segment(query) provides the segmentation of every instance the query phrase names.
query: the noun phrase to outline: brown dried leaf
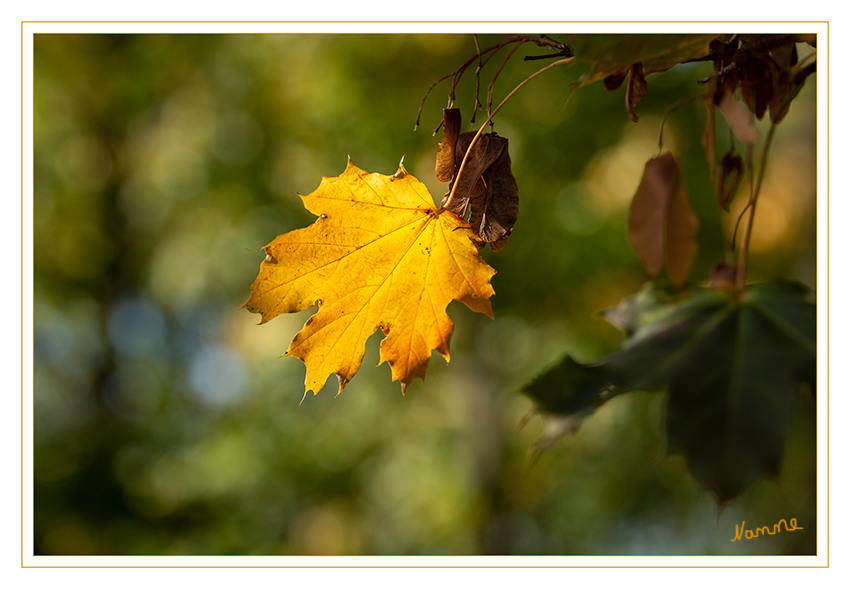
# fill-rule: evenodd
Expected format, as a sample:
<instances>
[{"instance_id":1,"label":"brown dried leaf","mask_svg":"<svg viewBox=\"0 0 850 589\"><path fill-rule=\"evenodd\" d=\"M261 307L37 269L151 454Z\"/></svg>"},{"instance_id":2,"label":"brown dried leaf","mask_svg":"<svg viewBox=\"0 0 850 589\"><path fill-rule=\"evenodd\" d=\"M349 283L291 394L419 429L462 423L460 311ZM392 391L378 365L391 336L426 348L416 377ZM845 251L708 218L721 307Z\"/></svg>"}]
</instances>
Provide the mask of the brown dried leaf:
<instances>
[{"instance_id":1,"label":"brown dried leaf","mask_svg":"<svg viewBox=\"0 0 850 589\"><path fill-rule=\"evenodd\" d=\"M740 81L742 98L749 109L760 121L763 117L773 92L773 84L769 69L769 60L754 58L740 67Z\"/></svg>"},{"instance_id":2,"label":"brown dried leaf","mask_svg":"<svg viewBox=\"0 0 850 589\"><path fill-rule=\"evenodd\" d=\"M476 132L468 132L460 135L456 144L454 174L450 187L457 186L453 188L455 194L448 209L458 215L463 217L471 200L479 200L486 192L486 184L482 177L484 173L499 157L507 144L507 140L498 136L483 134L479 137L469 154L461 176L456 176L466 153ZM443 201L444 206L449 195Z\"/></svg>"},{"instance_id":3,"label":"brown dried leaf","mask_svg":"<svg viewBox=\"0 0 850 589\"><path fill-rule=\"evenodd\" d=\"M612 73L604 78L604 83L606 90L610 91L615 90L621 86L624 80L628 77L629 81L626 90L625 101L626 111L631 120L637 123L639 116L633 111L637 105L648 93L648 88L644 74L643 65L640 61L627 67Z\"/></svg>"},{"instance_id":4,"label":"brown dried leaf","mask_svg":"<svg viewBox=\"0 0 850 589\"><path fill-rule=\"evenodd\" d=\"M775 92L770 104L770 115L772 123L778 123L782 121L787 114L792 100L795 98L802 88L808 75L816 71L816 63L813 63L801 69L794 68L792 71L781 71L780 85L779 89Z\"/></svg>"},{"instance_id":5,"label":"brown dried leaf","mask_svg":"<svg viewBox=\"0 0 850 589\"><path fill-rule=\"evenodd\" d=\"M717 197L718 203L724 211L729 212L731 201L736 193L741 180L743 169L743 161L741 157L729 150L723 157L721 163L721 174L717 186Z\"/></svg>"},{"instance_id":6,"label":"brown dried leaf","mask_svg":"<svg viewBox=\"0 0 850 589\"><path fill-rule=\"evenodd\" d=\"M782 69L786 70L797 64L798 58L796 44L789 42L789 43L773 48L770 52L770 54L776 64Z\"/></svg>"},{"instance_id":7,"label":"brown dried leaf","mask_svg":"<svg viewBox=\"0 0 850 589\"><path fill-rule=\"evenodd\" d=\"M629 238L648 273L653 276L659 275L666 264L671 281L678 285L683 284L691 268L697 249L696 233L698 228L698 220L688 200L680 175L678 164L672 154L668 152L647 162L641 182L633 200L629 216Z\"/></svg>"},{"instance_id":8,"label":"brown dried leaf","mask_svg":"<svg viewBox=\"0 0 850 589\"><path fill-rule=\"evenodd\" d=\"M444 135L442 140L439 145L435 170L437 179L441 182L447 182L451 181L454 174L455 164L455 148L460 130L461 124L461 116L460 109L457 108L443 109L443 120L442 124L444 131Z\"/></svg>"},{"instance_id":9,"label":"brown dried leaf","mask_svg":"<svg viewBox=\"0 0 850 589\"><path fill-rule=\"evenodd\" d=\"M620 87L631 69L627 67L619 71L609 75L604 78L604 85L606 90L611 91L615 90Z\"/></svg>"},{"instance_id":10,"label":"brown dried leaf","mask_svg":"<svg viewBox=\"0 0 850 589\"><path fill-rule=\"evenodd\" d=\"M629 82L626 93L626 110L629 117L636 123L639 119L638 115L634 113L634 109L637 105L648 93L648 87L644 76L642 63L636 63L631 66L629 74Z\"/></svg>"},{"instance_id":11,"label":"brown dried leaf","mask_svg":"<svg viewBox=\"0 0 850 589\"><path fill-rule=\"evenodd\" d=\"M729 124L732 130L739 139L747 144L753 144L759 139L759 133L753 121L752 114L744 105L735 99L731 90L726 88L717 105L719 109Z\"/></svg>"},{"instance_id":12,"label":"brown dried leaf","mask_svg":"<svg viewBox=\"0 0 850 589\"><path fill-rule=\"evenodd\" d=\"M654 277L660 274L664 265L665 233L664 229L669 204L679 185L679 175L678 166L672 154L668 153L646 162L644 173L631 205L629 217L629 236L632 244L642 261L648 273Z\"/></svg>"},{"instance_id":13,"label":"brown dried leaf","mask_svg":"<svg viewBox=\"0 0 850 589\"><path fill-rule=\"evenodd\" d=\"M687 278L696 256L698 246L696 238L699 225L698 219L688 199L684 183L680 183L679 187L673 196L670 205L667 220L667 235L666 250L668 273L671 281L678 286L683 285Z\"/></svg>"},{"instance_id":14,"label":"brown dried leaf","mask_svg":"<svg viewBox=\"0 0 850 589\"><path fill-rule=\"evenodd\" d=\"M507 138L490 137L504 142L504 146L498 159L484 171L482 177L487 191L472 197L470 204L471 211L469 223L484 241L491 244L492 249L497 252L504 247L518 216L518 186L512 173Z\"/></svg>"}]
</instances>

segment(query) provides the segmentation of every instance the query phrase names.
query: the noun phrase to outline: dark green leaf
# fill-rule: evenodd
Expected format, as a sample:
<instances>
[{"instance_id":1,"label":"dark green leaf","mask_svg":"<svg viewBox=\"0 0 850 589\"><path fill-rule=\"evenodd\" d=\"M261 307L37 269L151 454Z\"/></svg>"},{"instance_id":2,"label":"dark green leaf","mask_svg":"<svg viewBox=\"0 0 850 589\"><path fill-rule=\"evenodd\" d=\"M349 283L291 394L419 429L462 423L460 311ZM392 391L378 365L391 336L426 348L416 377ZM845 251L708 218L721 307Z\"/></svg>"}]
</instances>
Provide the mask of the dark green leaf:
<instances>
[{"instance_id":1,"label":"dark green leaf","mask_svg":"<svg viewBox=\"0 0 850 589\"><path fill-rule=\"evenodd\" d=\"M580 87L610 76L616 76L623 70L639 62L643 62L643 75L647 75L665 71L680 63L706 55L709 44L717 35L708 34L700 35L652 34L624 34L620 35L578 35L570 37L570 43L576 56L573 63L574 67L590 66L590 70L577 82Z\"/></svg>"},{"instance_id":2,"label":"dark green leaf","mask_svg":"<svg viewBox=\"0 0 850 589\"><path fill-rule=\"evenodd\" d=\"M646 288L605 315L630 333L620 350L596 365L584 366L568 358L530 384L525 391L538 402L542 411L582 418L612 396L629 391L665 389L668 393L667 419L668 451L684 453L694 477L724 501L741 493L745 487L760 476L777 472L793 415L795 395L801 382L815 388L815 305L808 290L790 282L751 286L741 295L701 288L682 301L668 305L657 289Z\"/></svg>"}]
</instances>

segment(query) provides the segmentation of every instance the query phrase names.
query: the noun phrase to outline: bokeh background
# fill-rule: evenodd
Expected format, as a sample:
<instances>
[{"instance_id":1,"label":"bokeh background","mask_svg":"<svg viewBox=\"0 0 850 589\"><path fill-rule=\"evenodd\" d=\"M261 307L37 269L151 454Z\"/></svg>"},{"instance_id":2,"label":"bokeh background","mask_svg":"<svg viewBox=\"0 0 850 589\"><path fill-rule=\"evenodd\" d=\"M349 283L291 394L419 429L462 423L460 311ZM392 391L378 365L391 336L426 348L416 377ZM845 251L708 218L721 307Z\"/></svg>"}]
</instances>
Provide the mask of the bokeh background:
<instances>
[{"instance_id":1,"label":"bokeh background","mask_svg":"<svg viewBox=\"0 0 850 589\"><path fill-rule=\"evenodd\" d=\"M455 326L450 367L434 356L425 382L416 381L403 397L386 364L377 368L379 335L370 338L362 368L343 394L335 398L336 379L303 401L304 364L280 355L313 310L258 325L259 317L241 309L263 257L260 249L277 235L313 222L297 197L344 170L348 156L364 170L392 174L400 160L440 198L447 189L432 173L439 136L432 136L447 100L448 81L436 87L423 108L420 130L412 130L420 103L431 84L476 53L471 35L128 35L36 34L35 43L34 337L35 554L814 554L816 537L814 403L802 395L781 475L758 483L722 509L692 481L680 456L665 456L663 394L619 396L535 460L533 449L548 427L519 388L566 353L588 362L616 349L622 336L595 313L636 291L647 278L626 240L626 215L646 160L656 155L660 117L674 101L704 90L694 82L711 72L708 64L689 64L648 78L649 91L635 124L625 115L623 89L608 93L600 83L568 93L580 71L552 69L522 88L496 117L496 132L508 138L521 200L519 221L505 251L483 255L496 270L493 321L455 302L448 307ZM751 277L793 277L815 287L815 83L812 77L778 130L756 219ZM724 259L725 230L735 216L719 214L701 145L705 108L697 101L673 113L665 128L665 145L679 156L692 200L701 218L700 253L691 279L705 281L712 262ZM546 51L528 44L505 67L495 85L496 101L545 62L523 62L520 57ZM736 524L768 525L795 516L803 530L731 544ZM456 103L470 119L475 89L474 66L458 86ZM501 60L505 50L481 74L482 96ZM482 48L507 37L478 36ZM728 131L720 121L719 145L728 145ZM550 35L570 44L574 35Z\"/></svg>"}]
</instances>

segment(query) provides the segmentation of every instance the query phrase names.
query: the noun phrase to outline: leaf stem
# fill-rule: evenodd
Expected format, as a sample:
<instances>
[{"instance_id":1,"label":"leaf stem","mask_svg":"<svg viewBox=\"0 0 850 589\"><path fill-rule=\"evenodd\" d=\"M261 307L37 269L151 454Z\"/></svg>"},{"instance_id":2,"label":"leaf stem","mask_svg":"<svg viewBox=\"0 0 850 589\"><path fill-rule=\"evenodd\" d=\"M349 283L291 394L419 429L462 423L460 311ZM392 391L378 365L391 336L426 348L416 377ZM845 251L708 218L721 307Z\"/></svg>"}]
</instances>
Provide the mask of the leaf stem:
<instances>
[{"instance_id":1,"label":"leaf stem","mask_svg":"<svg viewBox=\"0 0 850 589\"><path fill-rule=\"evenodd\" d=\"M475 45L478 58L478 64L476 70L476 79L475 102L473 106L471 122L474 123L476 113L482 105L479 98L480 88L480 73L483 67L483 63L481 57L481 52L477 37L474 33L473 38Z\"/></svg>"},{"instance_id":2,"label":"leaf stem","mask_svg":"<svg viewBox=\"0 0 850 589\"><path fill-rule=\"evenodd\" d=\"M479 60L479 70L483 66L481 57L486 54L491 54L486 58L489 60L500 48L512 43L522 44L532 42L541 47L548 47L558 52L556 55L572 55L572 51L569 46L554 40L545 35L538 36L515 36L503 41L483 50L478 49L477 36L475 36L477 53L453 72L442 77L432 84L421 101L414 127L414 131L418 128L423 107L432 90L441 82L449 78L453 78L453 83L449 93L449 107L453 102L455 89L463 73L474 61Z\"/></svg>"},{"instance_id":3,"label":"leaf stem","mask_svg":"<svg viewBox=\"0 0 850 589\"><path fill-rule=\"evenodd\" d=\"M497 79L504 67L514 54L522 45L516 45L509 53L502 63L488 86L487 107L488 117L492 109L492 103L494 87ZM493 130L492 116L490 121L491 133Z\"/></svg>"},{"instance_id":4,"label":"leaf stem","mask_svg":"<svg viewBox=\"0 0 850 589\"><path fill-rule=\"evenodd\" d=\"M659 151L663 150L663 132L665 124L670 115L681 107L699 99L704 99L706 94L702 93L686 97L675 102L666 109L660 124L659 137Z\"/></svg>"},{"instance_id":5,"label":"leaf stem","mask_svg":"<svg viewBox=\"0 0 850 589\"><path fill-rule=\"evenodd\" d=\"M472 149L478 139L489 122L508 100L523 86L528 82L537 76L559 65L563 65L573 61L575 57L569 57L552 63L532 74L516 86L489 115L473 138L466 152L459 168L451 191L449 197L444 205L439 209L438 213L441 213L449 207L454 197L456 189L459 183L458 180L462 174Z\"/></svg>"},{"instance_id":6,"label":"leaf stem","mask_svg":"<svg viewBox=\"0 0 850 589\"><path fill-rule=\"evenodd\" d=\"M740 293L744 288L746 281L746 277L749 253L749 247L757 201L765 173L767 157L772 141L776 127L775 123L771 125L767 135L759 164L759 168L755 186L751 193L750 199L748 205L750 211L742 241L741 249L739 255L738 270L736 276L736 280L735 289Z\"/></svg>"}]
</instances>

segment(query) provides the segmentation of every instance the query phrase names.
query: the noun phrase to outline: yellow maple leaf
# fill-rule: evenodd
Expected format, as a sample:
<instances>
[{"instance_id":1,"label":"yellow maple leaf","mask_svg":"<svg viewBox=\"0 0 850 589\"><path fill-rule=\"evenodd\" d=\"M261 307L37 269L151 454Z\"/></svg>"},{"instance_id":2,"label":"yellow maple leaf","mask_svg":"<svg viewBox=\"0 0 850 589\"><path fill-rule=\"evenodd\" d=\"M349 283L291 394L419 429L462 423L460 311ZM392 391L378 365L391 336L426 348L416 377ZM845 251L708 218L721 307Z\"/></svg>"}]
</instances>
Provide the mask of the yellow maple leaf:
<instances>
[{"instance_id":1,"label":"yellow maple leaf","mask_svg":"<svg viewBox=\"0 0 850 589\"><path fill-rule=\"evenodd\" d=\"M282 313L298 312L319 303L319 311L308 320L284 354L302 359L308 369L304 388L318 393L331 373L338 376L340 393L360 367L367 338L380 328L386 336L380 347L381 362L390 363L393 379L402 382L402 391L416 378L424 378L432 350L436 350L449 362L449 342L454 327L445 310L451 300L460 300L473 310L493 317L489 297L495 294L489 281L496 271L482 260L472 240L479 240L468 224L448 210L438 210L426 187L401 166L393 176L364 172L349 160L346 170L337 178L324 178L316 191L301 197L307 209L319 217L313 225L279 236L264 248L266 255L244 308L262 315L262 324Z\"/></svg>"}]
</instances>

